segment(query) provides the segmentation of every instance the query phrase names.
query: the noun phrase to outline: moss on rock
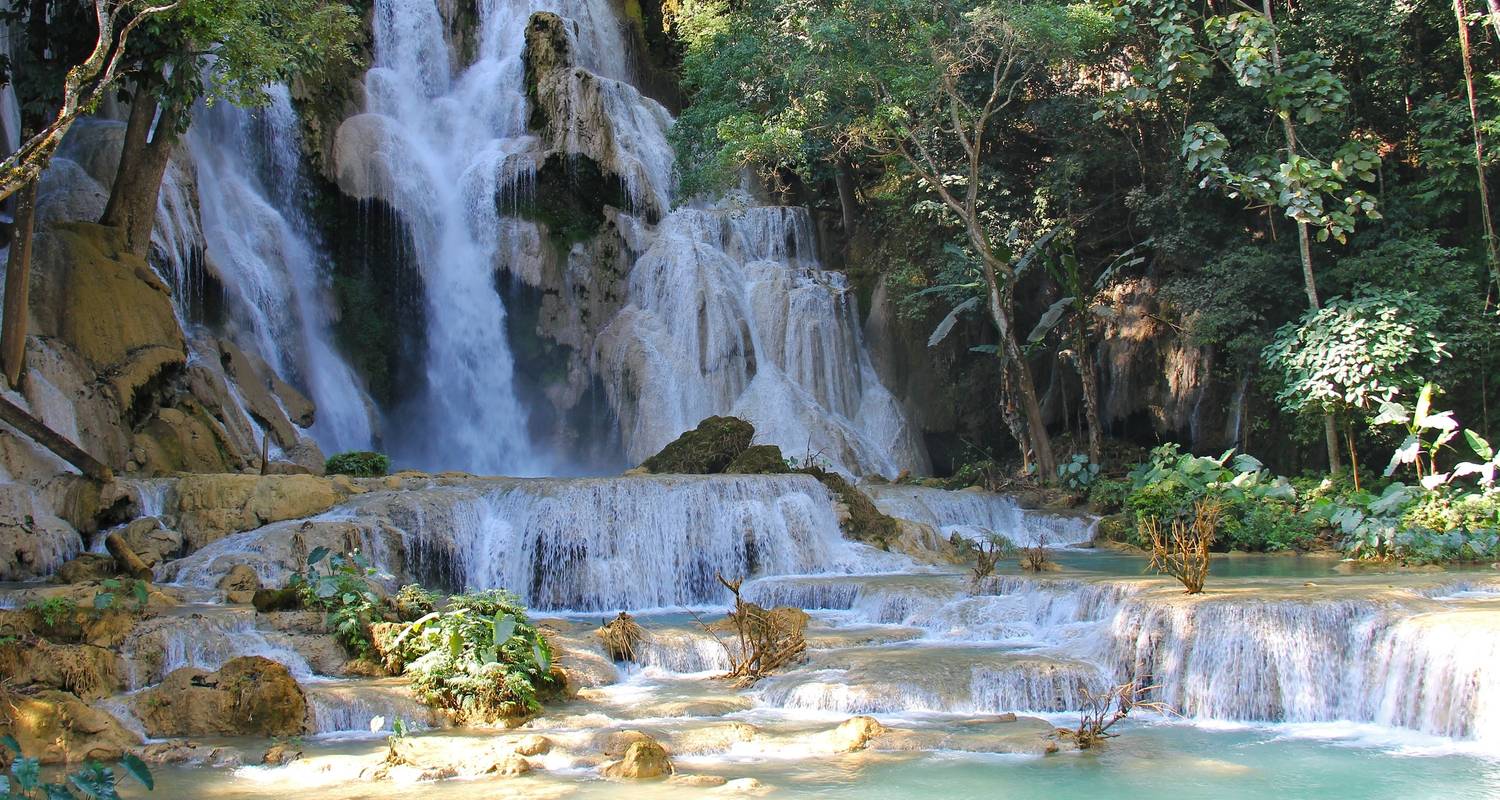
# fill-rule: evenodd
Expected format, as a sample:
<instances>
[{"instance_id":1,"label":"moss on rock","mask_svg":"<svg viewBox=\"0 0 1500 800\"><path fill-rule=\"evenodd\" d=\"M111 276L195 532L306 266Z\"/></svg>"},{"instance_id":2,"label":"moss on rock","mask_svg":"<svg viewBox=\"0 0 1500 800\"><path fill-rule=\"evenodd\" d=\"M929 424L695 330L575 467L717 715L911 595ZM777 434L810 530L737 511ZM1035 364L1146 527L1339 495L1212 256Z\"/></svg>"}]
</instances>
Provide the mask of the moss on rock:
<instances>
[{"instance_id":1,"label":"moss on rock","mask_svg":"<svg viewBox=\"0 0 1500 800\"><path fill-rule=\"evenodd\" d=\"M684 433L653 456L645 460L642 466L651 473L689 474L720 474L739 456L749 448L754 434L754 426L745 420L728 416L714 416L703 419L695 429Z\"/></svg>"},{"instance_id":2,"label":"moss on rock","mask_svg":"<svg viewBox=\"0 0 1500 800\"><path fill-rule=\"evenodd\" d=\"M746 449L732 460L723 471L728 474L782 474L791 472L780 449L775 445L754 445Z\"/></svg>"},{"instance_id":3,"label":"moss on rock","mask_svg":"<svg viewBox=\"0 0 1500 800\"><path fill-rule=\"evenodd\" d=\"M818 478L848 509L848 516L840 523L844 533L850 538L886 549L901 536L900 525L896 519L881 512L870 498L840 474L814 466L805 466L795 471Z\"/></svg>"}]
</instances>

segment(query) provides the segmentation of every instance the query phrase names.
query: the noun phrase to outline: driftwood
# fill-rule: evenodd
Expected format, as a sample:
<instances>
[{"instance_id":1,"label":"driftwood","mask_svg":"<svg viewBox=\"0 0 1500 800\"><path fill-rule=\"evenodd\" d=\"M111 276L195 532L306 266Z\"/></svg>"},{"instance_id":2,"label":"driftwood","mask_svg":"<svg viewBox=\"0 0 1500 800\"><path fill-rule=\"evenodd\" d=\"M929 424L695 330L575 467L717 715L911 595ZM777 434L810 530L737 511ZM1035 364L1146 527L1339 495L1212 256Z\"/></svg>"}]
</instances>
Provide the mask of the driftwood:
<instances>
[{"instance_id":1,"label":"driftwood","mask_svg":"<svg viewBox=\"0 0 1500 800\"><path fill-rule=\"evenodd\" d=\"M1075 729L1058 728L1055 733L1056 738L1071 740L1081 750L1088 749L1116 735L1109 732L1114 725L1127 717L1131 711L1139 708L1165 714L1171 711L1164 703L1146 699L1157 686L1143 686L1134 680L1111 688L1103 692L1095 693L1085 689L1083 707L1079 723Z\"/></svg>"},{"instance_id":2,"label":"driftwood","mask_svg":"<svg viewBox=\"0 0 1500 800\"><path fill-rule=\"evenodd\" d=\"M0 420L10 425L80 470L84 475L101 483L108 483L114 479L110 468L66 438L52 430L19 406L0 395Z\"/></svg>"},{"instance_id":3,"label":"driftwood","mask_svg":"<svg viewBox=\"0 0 1500 800\"><path fill-rule=\"evenodd\" d=\"M724 677L736 680L739 685L748 685L771 673L800 659L806 650L805 629L809 617L803 610L790 607L779 607L768 610L744 600L739 592L744 579L729 581L721 575L715 576L735 597L735 608L724 620L713 626L706 626L728 653L731 669ZM718 637L716 628L729 630L735 637L734 642L726 642Z\"/></svg>"},{"instance_id":4,"label":"driftwood","mask_svg":"<svg viewBox=\"0 0 1500 800\"><path fill-rule=\"evenodd\" d=\"M118 571L138 580L150 580L153 576L152 571L118 533L111 533L106 536L105 545L110 555L114 557Z\"/></svg>"}]
</instances>

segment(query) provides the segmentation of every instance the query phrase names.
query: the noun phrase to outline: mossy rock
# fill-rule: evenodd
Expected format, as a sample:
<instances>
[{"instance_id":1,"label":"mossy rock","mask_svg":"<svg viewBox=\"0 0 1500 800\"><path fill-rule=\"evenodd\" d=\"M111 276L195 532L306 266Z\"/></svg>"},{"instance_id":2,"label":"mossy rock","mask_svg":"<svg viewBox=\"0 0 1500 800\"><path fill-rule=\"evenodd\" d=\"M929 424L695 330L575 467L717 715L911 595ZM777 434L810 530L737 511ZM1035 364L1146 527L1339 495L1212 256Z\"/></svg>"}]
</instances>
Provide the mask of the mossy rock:
<instances>
[{"instance_id":1,"label":"mossy rock","mask_svg":"<svg viewBox=\"0 0 1500 800\"><path fill-rule=\"evenodd\" d=\"M727 474L782 474L791 472L778 446L774 445L756 445L748 448L738 455L723 471Z\"/></svg>"},{"instance_id":2,"label":"mossy rock","mask_svg":"<svg viewBox=\"0 0 1500 800\"><path fill-rule=\"evenodd\" d=\"M818 478L848 509L849 517L842 524L844 533L850 538L886 549L900 536L900 525L896 519L881 512L870 498L840 474L814 466L806 466L795 471Z\"/></svg>"},{"instance_id":3,"label":"mossy rock","mask_svg":"<svg viewBox=\"0 0 1500 800\"><path fill-rule=\"evenodd\" d=\"M714 416L705 419L694 429L684 433L653 456L645 460L641 465L651 473L684 474L721 474L739 456L747 450L754 435L754 425L742 419L726 416Z\"/></svg>"},{"instance_id":4,"label":"mossy rock","mask_svg":"<svg viewBox=\"0 0 1500 800\"><path fill-rule=\"evenodd\" d=\"M300 610L303 605L303 599L301 594L297 589L290 587L273 589L259 589L254 591L252 598L252 603L256 610L261 613Z\"/></svg>"}]
</instances>

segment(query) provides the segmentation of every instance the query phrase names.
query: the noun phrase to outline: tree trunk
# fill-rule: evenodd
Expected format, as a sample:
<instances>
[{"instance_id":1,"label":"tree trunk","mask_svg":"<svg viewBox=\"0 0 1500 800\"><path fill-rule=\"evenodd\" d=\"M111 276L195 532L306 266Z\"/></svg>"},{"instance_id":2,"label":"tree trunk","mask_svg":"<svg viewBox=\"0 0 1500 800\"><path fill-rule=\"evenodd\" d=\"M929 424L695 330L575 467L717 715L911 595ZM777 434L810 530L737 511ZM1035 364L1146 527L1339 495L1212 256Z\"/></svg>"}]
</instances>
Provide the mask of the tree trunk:
<instances>
[{"instance_id":1,"label":"tree trunk","mask_svg":"<svg viewBox=\"0 0 1500 800\"><path fill-rule=\"evenodd\" d=\"M852 168L847 160L840 158L835 173L835 182L840 201L844 235L847 241L854 236L859 208L854 186L855 182Z\"/></svg>"},{"instance_id":2,"label":"tree trunk","mask_svg":"<svg viewBox=\"0 0 1500 800\"><path fill-rule=\"evenodd\" d=\"M3 310L0 314L0 366L3 370L7 383L13 389L19 389L19 381L23 371L29 309L29 290L35 203L37 188L36 182L31 182L17 194L14 233L8 260L4 293Z\"/></svg>"},{"instance_id":3,"label":"tree trunk","mask_svg":"<svg viewBox=\"0 0 1500 800\"><path fill-rule=\"evenodd\" d=\"M1299 220L1297 224L1299 252L1303 273L1304 287L1310 308L1316 310L1320 305L1310 249L1310 238L1307 224ZM1342 469L1339 447L1339 435L1332 415L1325 415L1324 422L1325 444L1331 474L1338 474ZM1272 27L1271 45L1270 52L1274 70L1279 75L1283 69L1273 20L1271 0L1263 0L1263 14ZM1297 137L1290 114L1277 112L1282 125L1288 158L1297 156Z\"/></svg>"},{"instance_id":4,"label":"tree trunk","mask_svg":"<svg viewBox=\"0 0 1500 800\"><path fill-rule=\"evenodd\" d=\"M1483 160L1484 149L1476 98L1464 0L1454 0L1453 6L1460 44L1472 131L1477 182L1487 257L1492 279L1500 288L1500 245L1497 241L1492 218ZM1491 0L1491 21L1496 22L1494 4L1498 0ZM1496 33L1500 36L1500 26Z\"/></svg>"},{"instance_id":5,"label":"tree trunk","mask_svg":"<svg viewBox=\"0 0 1500 800\"><path fill-rule=\"evenodd\" d=\"M149 253L159 191L175 142L176 112L170 109L162 109L161 119L156 123L154 137L152 130L159 106L157 100L138 86L128 121L118 169L108 202L100 223L124 231L127 249L134 254L145 258Z\"/></svg>"},{"instance_id":6,"label":"tree trunk","mask_svg":"<svg viewBox=\"0 0 1500 800\"><path fill-rule=\"evenodd\" d=\"M1500 40L1500 0L1488 0L1489 15L1489 20L1496 33L1497 40Z\"/></svg>"},{"instance_id":7,"label":"tree trunk","mask_svg":"<svg viewBox=\"0 0 1500 800\"><path fill-rule=\"evenodd\" d=\"M108 483L113 480L112 471L104 464L83 450L70 440L52 430L25 410L4 397L0 397L0 420L11 426L77 468L85 475L101 483Z\"/></svg>"},{"instance_id":8,"label":"tree trunk","mask_svg":"<svg viewBox=\"0 0 1500 800\"><path fill-rule=\"evenodd\" d=\"M1088 444L1090 461L1096 465L1102 465L1102 433L1100 426L1097 391L1097 378L1093 360L1087 348L1087 333L1083 323L1075 323L1074 345L1075 363L1081 382L1088 433Z\"/></svg>"},{"instance_id":9,"label":"tree trunk","mask_svg":"<svg viewBox=\"0 0 1500 800\"><path fill-rule=\"evenodd\" d=\"M1036 460L1039 474L1045 482L1055 479L1056 463L1028 364L1021 350L998 281L995 267L988 252L982 249L982 261L989 292L990 313L998 330L1008 369L1013 370L1017 393Z\"/></svg>"}]
</instances>

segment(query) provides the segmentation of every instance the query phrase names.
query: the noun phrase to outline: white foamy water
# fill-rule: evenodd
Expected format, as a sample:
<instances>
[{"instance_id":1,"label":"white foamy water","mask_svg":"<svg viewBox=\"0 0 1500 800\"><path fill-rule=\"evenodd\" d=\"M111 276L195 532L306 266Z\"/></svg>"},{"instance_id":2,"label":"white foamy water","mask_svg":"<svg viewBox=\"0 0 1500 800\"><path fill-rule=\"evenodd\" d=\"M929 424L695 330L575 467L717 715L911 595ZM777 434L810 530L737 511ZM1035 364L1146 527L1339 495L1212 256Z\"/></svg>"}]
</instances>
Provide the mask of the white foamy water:
<instances>
[{"instance_id":1,"label":"white foamy water","mask_svg":"<svg viewBox=\"0 0 1500 800\"><path fill-rule=\"evenodd\" d=\"M1019 547L1035 546L1060 547L1088 543L1094 536L1095 520L1085 516L1027 512L1011 496L974 490L950 491L933 488L899 485L871 485L861 486L884 514L931 525L947 538L955 534L976 541L996 533Z\"/></svg>"}]
</instances>

